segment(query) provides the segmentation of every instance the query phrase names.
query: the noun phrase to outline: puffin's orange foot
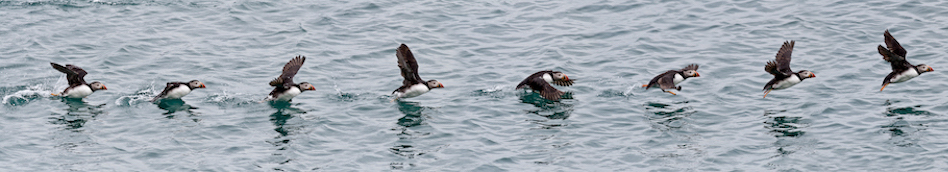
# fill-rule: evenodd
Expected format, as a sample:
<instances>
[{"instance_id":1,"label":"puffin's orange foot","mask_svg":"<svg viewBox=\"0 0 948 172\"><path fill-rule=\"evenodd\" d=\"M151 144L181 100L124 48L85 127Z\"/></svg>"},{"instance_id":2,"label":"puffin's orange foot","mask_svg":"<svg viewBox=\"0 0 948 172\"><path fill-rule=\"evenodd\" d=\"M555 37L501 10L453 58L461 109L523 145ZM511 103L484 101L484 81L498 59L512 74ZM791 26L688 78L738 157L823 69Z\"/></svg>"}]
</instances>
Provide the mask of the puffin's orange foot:
<instances>
[{"instance_id":1,"label":"puffin's orange foot","mask_svg":"<svg viewBox=\"0 0 948 172\"><path fill-rule=\"evenodd\" d=\"M664 91L669 93L671 94L676 95L677 95L677 94L671 91Z\"/></svg>"},{"instance_id":2,"label":"puffin's orange foot","mask_svg":"<svg viewBox=\"0 0 948 172\"><path fill-rule=\"evenodd\" d=\"M882 90L890 83L885 83L887 84L884 84L882 88L881 87L880 91L884 91Z\"/></svg>"}]
</instances>

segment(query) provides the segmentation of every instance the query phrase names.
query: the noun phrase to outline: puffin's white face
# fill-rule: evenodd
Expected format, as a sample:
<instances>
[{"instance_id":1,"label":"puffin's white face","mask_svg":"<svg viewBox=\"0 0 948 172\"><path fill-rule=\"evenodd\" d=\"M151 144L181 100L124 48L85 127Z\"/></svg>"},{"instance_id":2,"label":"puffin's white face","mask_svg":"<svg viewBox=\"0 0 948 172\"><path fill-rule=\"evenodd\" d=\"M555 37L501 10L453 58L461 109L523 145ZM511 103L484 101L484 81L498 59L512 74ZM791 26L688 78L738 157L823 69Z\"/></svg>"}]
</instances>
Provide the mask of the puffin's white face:
<instances>
[{"instance_id":1,"label":"puffin's white face","mask_svg":"<svg viewBox=\"0 0 948 172\"><path fill-rule=\"evenodd\" d=\"M553 73L552 74L552 78L555 80L565 80L563 81L569 80L568 76L560 72L555 72Z\"/></svg>"},{"instance_id":2,"label":"puffin's white face","mask_svg":"<svg viewBox=\"0 0 948 172\"><path fill-rule=\"evenodd\" d=\"M205 85L201 82L197 80L193 80L189 82L189 87L192 88L205 88Z\"/></svg>"},{"instance_id":3,"label":"puffin's white face","mask_svg":"<svg viewBox=\"0 0 948 172\"><path fill-rule=\"evenodd\" d=\"M100 90L107 90L106 86L103 84L97 81L95 82L94 82L90 84L89 84L91 88L93 91Z\"/></svg>"},{"instance_id":4,"label":"puffin's white face","mask_svg":"<svg viewBox=\"0 0 948 172\"><path fill-rule=\"evenodd\" d=\"M806 78L811 78L816 77L815 74L809 71L805 70L803 70L798 73L801 77L805 79Z\"/></svg>"},{"instance_id":5,"label":"puffin's white face","mask_svg":"<svg viewBox=\"0 0 948 172\"><path fill-rule=\"evenodd\" d=\"M430 80L426 82L427 86L430 88L442 88L444 87L443 84L436 80Z\"/></svg>"},{"instance_id":6,"label":"puffin's white face","mask_svg":"<svg viewBox=\"0 0 948 172\"><path fill-rule=\"evenodd\" d=\"M310 90L315 90L315 87L309 83L307 82L303 82L299 84L301 91Z\"/></svg>"},{"instance_id":7,"label":"puffin's white face","mask_svg":"<svg viewBox=\"0 0 948 172\"><path fill-rule=\"evenodd\" d=\"M700 77L700 74L695 70L687 70L682 72L686 77Z\"/></svg>"},{"instance_id":8,"label":"puffin's white face","mask_svg":"<svg viewBox=\"0 0 948 172\"><path fill-rule=\"evenodd\" d=\"M918 73L922 73L934 71L933 68L925 64L920 64L916 66L917 70L918 71L920 72Z\"/></svg>"}]
</instances>

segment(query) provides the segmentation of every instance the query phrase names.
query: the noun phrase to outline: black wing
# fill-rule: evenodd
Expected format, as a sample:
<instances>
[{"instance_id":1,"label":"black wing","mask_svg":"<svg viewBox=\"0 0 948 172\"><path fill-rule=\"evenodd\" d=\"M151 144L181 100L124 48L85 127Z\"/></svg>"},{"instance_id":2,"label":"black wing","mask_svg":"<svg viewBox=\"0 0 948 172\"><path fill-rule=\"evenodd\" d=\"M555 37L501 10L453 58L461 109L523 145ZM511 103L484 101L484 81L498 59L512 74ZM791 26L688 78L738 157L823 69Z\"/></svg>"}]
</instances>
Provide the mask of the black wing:
<instances>
[{"instance_id":1,"label":"black wing","mask_svg":"<svg viewBox=\"0 0 948 172\"><path fill-rule=\"evenodd\" d=\"M418 67L417 62L410 50L408 46L402 43L397 50L396 55L398 59L398 65L400 69L402 75L404 79L403 82L403 86L408 86L424 82L420 77L418 73Z\"/></svg>"},{"instance_id":2,"label":"black wing","mask_svg":"<svg viewBox=\"0 0 948 172\"><path fill-rule=\"evenodd\" d=\"M186 84L188 83L178 82L168 82L162 92L151 100L151 101L155 101L167 95L169 91L170 91L175 88L176 88L182 84Z\"/></svg>"},{"instance_id":3,"label":"black wing","mask_svg":"<svg viewBox=\"0 0 948 172\"><path fill-rule=\"evenodd\" d=\"M298 56L293 59L284 65L281 76L277 77L269 83L272 86L281 86L285 88L288 88L296 84L292 80L295 75L301 67L305 60L305 56Z\"/></svg>"},{"instance_id":4,"label":"black wing","mask_svg":"<svg viewBox=\"0 0 948 172\"><path fill-rule=\"evenodd\" d=\"M525 79L519 84L518 83L517 89L523 88L525 86L529 86L533 90L539 92L541 96L547 99L552 100L559 100L561 96L565 93L556 89L542 78L542 75L552 71L540 71L529 76Z\"/></svg>"},{"instance_id":5,"label":"black wing","mask_svg":"<svg viewBox=\"0 0 948 172\"><path fill-rule=\"evenodd\" d=\"M788 75L779 71L777 66L778 66L776 61L768 61L765 67L765 71L777 77L783 77L788 76Z\"/></svg>"},{"instance_id":6,"label":"black wing","mask_svg":"<svg viewBox=\"0 0 948 172\"><path fill-rule=\"evenodd\" d=\"M795 42L795 41L790 40L792 41L787 42L785 41L776 56L777 68L775 69L786 75L790 75L795 72L790 69L791 55Z\"/></svg>"},{"instance_id":7,"label":"black wing","mask_svg":"<svg viewBox=\"0 0 948 172\"><path fill-rule=\"evenodd\" d=\"M664 75L668 73L673 71L674 70L670 70L666 72L658 75L652 78L646 86L646 90L648 90L650 88L655 86L655 84L659 84L659 82Z\"/></svg>"},{"instance_id":8,"label":"black wing","mask_svg":"<svg viewBox=\"0 0 948 172\"><path fill-rule=\"evenodd\" d=\"M878 48L879 53L883 56L883 59L890 63L893 71L904 71L914 66L909 63L905 58L906 52L902 46L892 37L890 33L886 29L885 36L885 42L888 48L888 49L879 45Z\"/></svg>"},{"instance_id":9,"label":"black wing","mask_svg":"<svg viewBox=\"0 0 948 172\"><path fill-rule=\"evenodd\" d=\"M910 63L906 61L904 57L902 56L897 55L896 53L891 51L891 49L887 49L879 45L878 48L879 53L884 57L882 58L890 63L893 71L904 71L914 66L910 64Z\"/></svg>"},{"instance_id":10,"label":"black wing","mask_svg":"<svg viewBox=\"0 0 948 172\"><path fill-rule=\"evenodd\" d=\"M681 71L669 70L661 75L661 78L657 81L663 91L674 89L676 88L674 84L675 73L676 74L680 72Z\"/></svg>"},{"instance_id":11,"label":"black wing","mask_svg":"<svg viewBox=\"0 0 948 172\"><path fill-rule=\"evenodd\" d=\"M67 64L65 67L55 63L50 63L53 68L63 73L67 74L67 80L70 86L81 85L88 84L84 81L84 77L87 73L86 71L76 66Z\"/></svg>"},{"instance_id":12,"label":"black wing","mask_svg":"<svg viewBox=\"0 0 948 172\"><path fill-rule=\"evenodd\" d=\"M884 34L886 46L894 53L902 57L906 57L907 52L895 39L889 32L887 29Z\"/></svg>"}]
</instances>

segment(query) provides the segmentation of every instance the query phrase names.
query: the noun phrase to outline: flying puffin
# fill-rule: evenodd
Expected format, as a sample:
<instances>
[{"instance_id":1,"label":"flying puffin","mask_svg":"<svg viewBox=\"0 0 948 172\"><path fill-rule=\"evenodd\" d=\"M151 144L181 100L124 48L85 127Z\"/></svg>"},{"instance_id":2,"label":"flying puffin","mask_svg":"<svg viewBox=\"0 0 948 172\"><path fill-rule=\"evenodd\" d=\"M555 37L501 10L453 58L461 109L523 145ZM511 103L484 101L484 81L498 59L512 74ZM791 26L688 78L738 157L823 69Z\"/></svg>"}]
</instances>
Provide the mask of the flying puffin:
<instances>
[{"instance_id":1,"label":"flying puffin","mask_svg":"<svg viewBox=\"0 0 948 172\"><path fill-rule=\"evenodd\" d=\"M292 79L301 67L305 61L305 57L301 56L297 56L287 63L285 65L280 76L269 82L270 85L275 87L266 99L266 100L271 101L290 101L294 97L300 94L304 91L309 90L315 90L314 86L307 82L303 82L298 84L293 83Z\"/></svg>"},{"instance_id":2,"label":"flying puffin","mask_svg":"<svg viewBox=\"0 0 948 172\"><path fill-rule=\"evenodd\" d=\"M883 57L883 59L891 63L892 71L891 73L887 75L883 82L881 92L889 83L898 83L907 81L922 74L922 73L934 71L932 67L924 64L914 65L910 64L905 58L907 52L895 39L887 29L884 34L887 49L881 45L878 46L878 51Z\"/></svg>"},{"instance_id":3,"label":"flying puffin","mask_svg":"<svg viewBox=\"0 0 948 172\"><path fill-rule=\"evenodd\" d=\"M776 55L776 60L767 62L764 70L771 74L775 77L767 83L764 88L765 93L764 98L773 90L779 90L788 88L803 81L804 79L816 77L814 73L806 70L802 70L794 73L790 68L791 54L795 42L791 40L788 42L785 41Z\"/></svg>"},{"instance_id":4,"label":"flying puffin","mask_svg":"<svg viewBox=\"0 0 948 172\"><path fill-rule=\"evenodd\" d=\"M547 99L555 101L560 99L564 92L558 90L550 85L551 83L562 86L571 86L574 82L574 80L570 80L567 75L563 74L562 72L556 71L547 70L537 72L529 76L517 85L516 89L520 89L525 86L529 86L533 90L540 93L541 96Z\"/></svg>"},{"instance_id":5,"label":"flying puffin","mask_svg":"<svg viewBox=\"0 0 948 172\"><path fill-rule=\"evenodd\" d=\"M197 80L193 80L187 83L183 82L168 82L166 86L162 92L151 100L153 102L160 99L179 99L184 96L190 93L192 90L200 88L205 88L205 84Z\"/></svg>"},{"instance_id":6,"label":"flying puffin","mask_svg":"<svg viewBox=\"0 0 948 172\"><path fill-rule=\"evenodd\" d=\"M81 68L73 65L67 64L65 67L61 65L54 63L50 63L53 68L67 75L67 79L69 86L65 90L58 94L54 93L50 95L57 96L61 96L71 98L83 98L91 94L95 91L102 90L107 90L107 87L103 84L97 81L90 84L87 84L83 77L88 73Z\"/></svg>"},{"instance_id":7,"label":"flying puffin","mask_svg":"<svg viewBox=\"0 0 948 172\"><path fill-rule=\"evenodd\" d=\"M649 83L643 86L646 90L652 87L659 87L665 92L672 93L670 94L677 95L669 89L681 90L681 86L674 86L686 79L692 77L701 77L697 70L699 66L696 64L691 64L684 68L679 70L669 70L659 75L654 77Z\"/></svg>"},{"instance_id":8,"label":"flying puffin","mask_svg":"<svg viewBox=\"0 0 948 172\"><path fill-rule=\"evenodd\" d=\"M431 80L425 81L421 79L418 73L418 67L417 62L407 45L401 44L399 48L396 50L396 54L399 68L404 79L403 81L403 85L394 91L393 92L396 100L400 98L409 98L419 96L435 88L444 88L443 84L436 80Z\"/></svg>"}]
</instances>

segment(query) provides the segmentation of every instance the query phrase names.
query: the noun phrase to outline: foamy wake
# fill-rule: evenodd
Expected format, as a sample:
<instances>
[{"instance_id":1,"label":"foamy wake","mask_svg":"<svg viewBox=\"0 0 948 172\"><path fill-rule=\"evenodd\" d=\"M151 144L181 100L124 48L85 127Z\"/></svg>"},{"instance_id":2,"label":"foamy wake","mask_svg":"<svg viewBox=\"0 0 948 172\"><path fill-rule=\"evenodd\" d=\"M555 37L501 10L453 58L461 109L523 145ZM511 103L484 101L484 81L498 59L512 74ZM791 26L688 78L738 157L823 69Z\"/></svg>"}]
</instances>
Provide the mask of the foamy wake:
<instances>
[{"instance_id":1,"label":"foamy wake","mask_svg":"<svg viewBox=\"0 0 948 172\"><path fill-rule=\"evenodd\" d=\"M154 84L151 84L151 86L137 91L134 94L122 96L119 98L115 100L115 104L121 106L131 106L131 105L143 103L148 102L156 95L161 92L155 89Z\"/></svg>"},{"instance_id":2,"label":"foamy wake","mask_svg":"<svg viewBox=\"0 0 948 172\"><path fill-rule=\"evenodd\" d=\"M2 100L2 104L13 105L19 105L27 103L32 100L36 98L43 97L50 97L50 94L54 92L44 89L42 85L29 86L26 90L21 90L9 95L4 96Z\"/></svg>"}]
</instances>

